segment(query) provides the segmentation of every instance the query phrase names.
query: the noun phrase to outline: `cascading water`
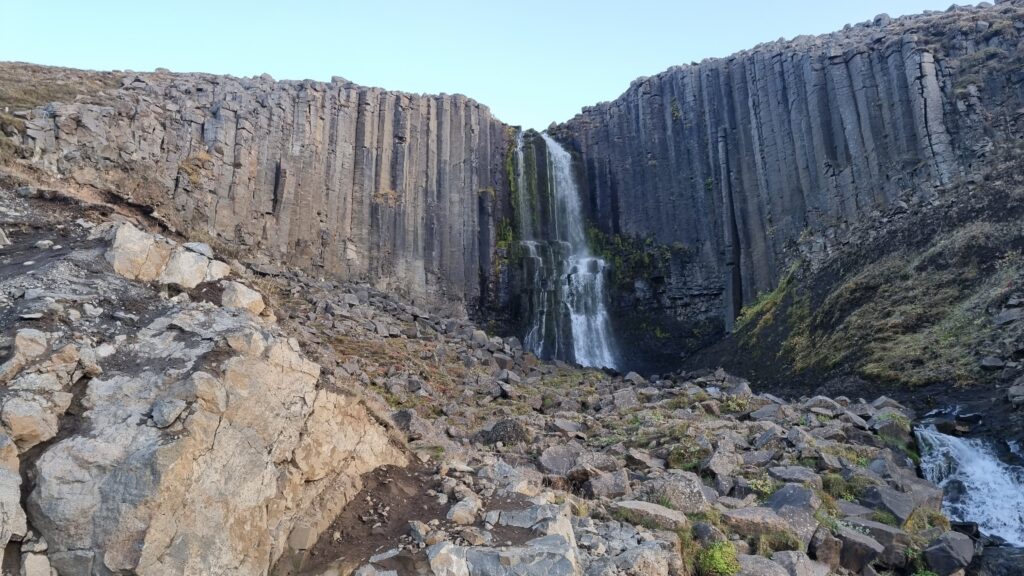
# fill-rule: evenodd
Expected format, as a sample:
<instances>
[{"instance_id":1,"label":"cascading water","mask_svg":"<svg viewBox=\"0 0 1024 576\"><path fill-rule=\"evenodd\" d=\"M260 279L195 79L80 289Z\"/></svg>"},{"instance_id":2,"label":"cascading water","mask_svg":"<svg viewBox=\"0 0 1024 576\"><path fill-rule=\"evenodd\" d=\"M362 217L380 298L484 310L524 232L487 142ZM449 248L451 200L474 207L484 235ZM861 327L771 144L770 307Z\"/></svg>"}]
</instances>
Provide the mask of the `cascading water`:
<instances>
[{"instance_id":1,"label":"cascading water","mask_svg":"<svg viewBox=\"0 0 1024 576\"><path fill-rule=\"evenodd\" d=\"M915 430L921 452L921 469L926 478L940 486L945 493L943 509L953 520L977 523L983 533L1000 537L1015 546L1024 547L1024 468L1002 462L992 448L982 440L956 437L941 433L931 424Z\"/></svg>"},{"instance_id":2,"label":"cascading water","mask_svg":"<svg viewBox=\"0 0 1024 576\"><path fill-rule=\"evenodd\" d=\"M548 212L547 227L535 226L533 207L529 204L523 136L521 132L517 140L517 169L520 189L517 195L518 227L521 238L524 283L529 287L529 321L523 345L541 358L559 358L585 366L614 368L616 364L604 286L606 261L591 254L585 234L579 194L573 174L571 154L546 134L541 134L547 151Z\"/></svg>"}]
</instances>

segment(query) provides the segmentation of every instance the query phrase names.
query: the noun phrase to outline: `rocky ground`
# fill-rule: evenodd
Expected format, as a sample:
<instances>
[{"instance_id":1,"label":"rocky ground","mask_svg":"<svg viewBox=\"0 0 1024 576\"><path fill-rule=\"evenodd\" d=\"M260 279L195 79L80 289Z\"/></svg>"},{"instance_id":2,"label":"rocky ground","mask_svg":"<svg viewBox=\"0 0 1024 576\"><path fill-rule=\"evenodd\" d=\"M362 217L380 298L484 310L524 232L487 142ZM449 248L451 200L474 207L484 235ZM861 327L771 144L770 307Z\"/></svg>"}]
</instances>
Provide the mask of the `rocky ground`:
<instances>
[{"instance_id":1,"label":"rocky ground","mask_svg":"<svg viewBox=\"0 0 1024 576\"><path fill-rule=\"evenodd\" d=\"M0 535L6 543L2 566L8 574L428 574L747 575L1012 573L984 567L983 540L970 537L970 526L952 527L940 511L942 493L917 475L910 411L893 400L817 396L790 401L752 391L749 382L718 370L649 376L613 374L536 361L515 339L490 336L469 323L416 308L373 289L219 258L209 246L160 235L146 223L34 188L0 192L0 295L5 301L0 323L6 338L0 395Z\"/></svg>"}]
</instances>

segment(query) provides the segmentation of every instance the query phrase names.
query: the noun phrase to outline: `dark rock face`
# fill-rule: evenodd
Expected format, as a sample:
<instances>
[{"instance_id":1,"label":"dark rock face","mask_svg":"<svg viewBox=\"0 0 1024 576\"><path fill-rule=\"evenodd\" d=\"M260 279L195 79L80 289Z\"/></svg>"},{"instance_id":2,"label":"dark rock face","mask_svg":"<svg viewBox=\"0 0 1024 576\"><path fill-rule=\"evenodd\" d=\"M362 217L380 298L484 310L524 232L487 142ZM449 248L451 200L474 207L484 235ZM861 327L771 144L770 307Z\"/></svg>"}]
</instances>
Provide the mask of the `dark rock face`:
<instances>
[{"instance_id":1,"label":"dark rock face","mask_svg":"<svg viewBox=\"0 0 1024 576\"><path fill-rule=\"evenodd\" d=\"M557 136L578 150L585 177L585 203L595 223L607 234L652 238L663 246L683 245L692 257L658 271L638 274L632 300L618 299L619 308L657 309L682 321L720 317L727 331L740 307L774 286L786 272L786 253L801 236L821 236L820 250L840 242L848 225L873 216L905 195L928 196L936 188L979 176L993 147L1013 138L1016 111L1024 100L1019 42L1023 4L1007 2L985 8L960 8L947 13L881 20L828 35L770 43L730 57L677 68L637 81L617 100L591 107L556 129Z\"/></svg>"},{"instance_id":2,"label":"dark rock face","mask_svg":"<svg viewBox=\"0 0 1024 576\"><path fill-rule=\"evenodd\" d=\"M381 288L436 302L476 303L489 298L491 263L500 200L508 195L504 163L510 139L505 125L493 118L487 108L459 95L421 96L361 87L337 78L329 83L306 81L276 82L267 77L244 79L210 75L157 73L128 76L120 89L86 102L63 103L35 109L27 116L24 144L34 152L34 166L153 209L176 228L208 234L246 256L352 279L371 280Z\"/></svg>"}]
</instances>

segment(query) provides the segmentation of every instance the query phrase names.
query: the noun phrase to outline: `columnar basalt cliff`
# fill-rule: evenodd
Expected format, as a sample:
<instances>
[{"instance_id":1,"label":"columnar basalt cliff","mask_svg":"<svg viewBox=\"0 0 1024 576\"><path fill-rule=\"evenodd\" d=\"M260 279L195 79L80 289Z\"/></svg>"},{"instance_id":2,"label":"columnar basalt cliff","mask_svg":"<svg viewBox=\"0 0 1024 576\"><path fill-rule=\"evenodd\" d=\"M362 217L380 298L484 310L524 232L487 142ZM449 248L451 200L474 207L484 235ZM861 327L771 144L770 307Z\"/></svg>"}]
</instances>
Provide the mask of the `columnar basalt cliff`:
<instances>
[{"instance_id":1,"label":"columnar basalt cliff","mask_svg":"<svg viewBox=\"0 0 1024 576\"><path fill-rule=\"evenodd\" d=\"M328 83L157 72L127 76L121 87L83 101L49 104L26 115L23 141L38 168L153 209L176 228L205 234L253 258L350 279L366 280L429 303L475 304L487 299L497 200L507 196L504 161L510 138L506 126L492 117L487 108L460 95L423 96L362 87L338 78Z\"/></svg>"},{"instance_id":2,"label":"columnar basalt cliff","mask_svg":"<svg viewBox=\"0 0 1024 576\"><path fill-rule=\"evenodd\" d=\"M770 43L729 57L676 68L635 82L618 100L589 107L554 132L578 151L586 189L585 203L595 224L606 234L651 239L663 246L681 246L691 256L640 272L616 300L620 311L639 308L689 321L720 315L727 330L741 307L774 287L787 270L787 255L798 240L814 239L823 252L842 242L845 230L853 223L875 217L896 201L926 202L946 186L983 177L991 158L1004 143L1020 138L1020 108L1024 100L1024 71L1021 45L1024 4L1006 2L993 7L969 8L896 19L884 16L833 34Z\"/></svg>"},{"instance_id":3,"label":"columnar basalt cliff","mask_svg":"<svg viewBox=\"0 0 1024 576\"><path fill-rule=\"evenodd\" d=\"M1019 139L1024 89L1024 3L1017 0L894 19L884 15L833 34L774 42L725 58L679 67L637 81L617 100L592 107L549 132L574 155L591 249L608 263L614 329L629 345L622 353L623 366L673 366L682 350L696 348L731 330L739 310L780 283L798 252L827 256L848 241L852 225L879 220L894 206L923 207L965 182L980 182ZM159 72L129 75L111 88L111 74L73 78L92 95L73 98L66 85L52 97L59 102L0 117L1 143L23 157L19 165L155 210L170 226L236 249L244 261L303 268L314 273L362 281L433 304L455 304L488 319L512 317L524 283L513 246L523 239L521 197L545 188L537 169L516 174L514 130L492 117L486 108L461 96L420 96L361 87L339 79L326 83Z\"/></svg>"}]
</instances>

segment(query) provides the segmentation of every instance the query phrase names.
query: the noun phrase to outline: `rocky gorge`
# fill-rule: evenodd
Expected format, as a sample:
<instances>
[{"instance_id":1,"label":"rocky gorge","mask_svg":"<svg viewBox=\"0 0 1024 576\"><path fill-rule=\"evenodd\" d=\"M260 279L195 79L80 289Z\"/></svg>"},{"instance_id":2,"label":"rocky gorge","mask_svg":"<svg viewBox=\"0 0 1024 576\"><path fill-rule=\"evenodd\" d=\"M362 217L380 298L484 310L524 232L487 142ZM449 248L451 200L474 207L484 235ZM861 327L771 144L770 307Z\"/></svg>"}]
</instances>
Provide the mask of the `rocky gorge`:
<instances>
[{"instance_id":1,"label":"rocky gorge","mask_svg":"<svg viewBox=\"0 0 1024 576\"><path fill-rule=\"evenodd\" d=\"M540 132L508 126L464 95L410 95L352 84L157 72L92 72L0 62L0 516L0 573L25 575L190 574L567 574L608 575L1018 574L1024 518L1009 509L1024 487L1024 259L1020 121L1024 108L1024 3L1009 1L896 18L883 15L832 34L779 41L636 80L621 97Z\"/></svg>"},{"instance_id":2,"label":"rocky gorge","mask_svg":"<svg viewBox=\"0 0 1024 576\"><path fill-rule=\"evenodd\" d=\"M26 187L3 193L5 325L13 335L0 403L5 459L2 504L6 543L3 570L15 574L387 574L787 574L870 573L874 566L910 571L927 564L950 574L969 566L977 553L970 538L952 530L939 509L943 492L914 472L909 410L894 401L815 397L794 403L752 391L748 382L719 370L643 377L635 373L619 376L538 361L513 338L491 337L466 322L432 315L364 285L344 285L294 272L266 275L219 256L203 243L182 243L133 225L131 216Z\"/></svg>"}]
</instances>

